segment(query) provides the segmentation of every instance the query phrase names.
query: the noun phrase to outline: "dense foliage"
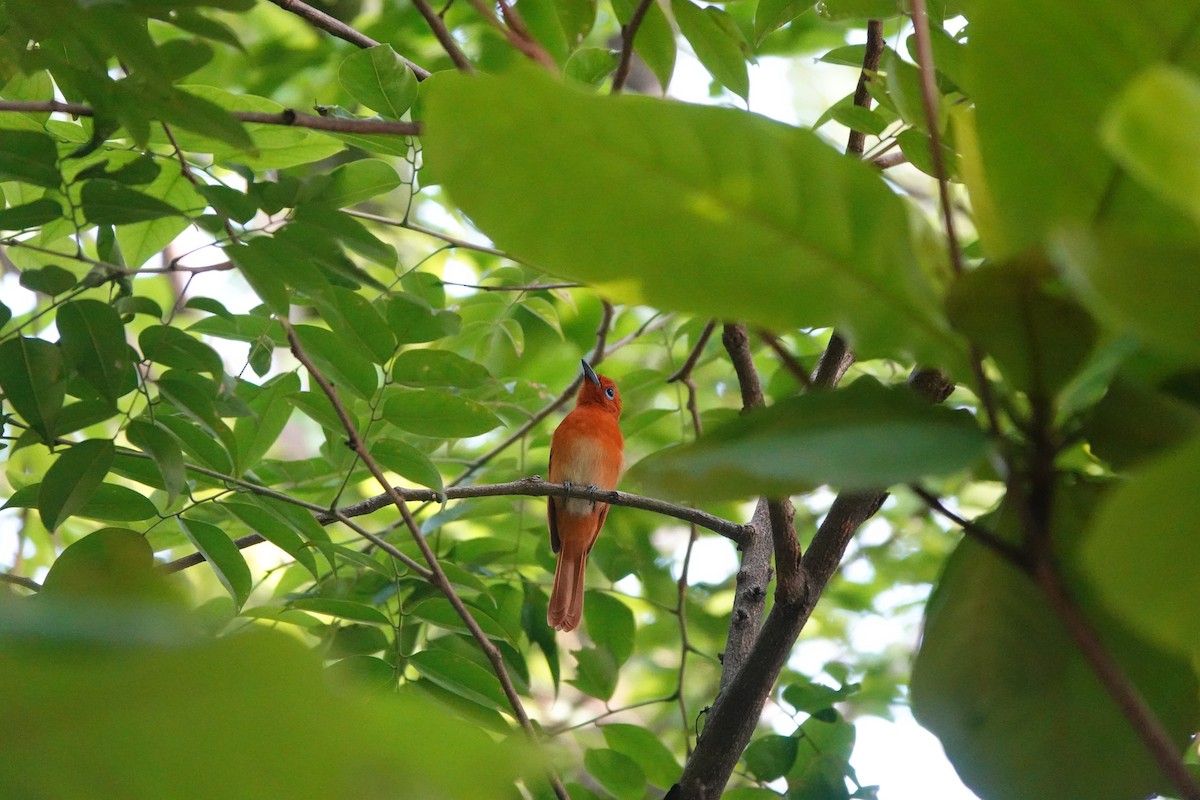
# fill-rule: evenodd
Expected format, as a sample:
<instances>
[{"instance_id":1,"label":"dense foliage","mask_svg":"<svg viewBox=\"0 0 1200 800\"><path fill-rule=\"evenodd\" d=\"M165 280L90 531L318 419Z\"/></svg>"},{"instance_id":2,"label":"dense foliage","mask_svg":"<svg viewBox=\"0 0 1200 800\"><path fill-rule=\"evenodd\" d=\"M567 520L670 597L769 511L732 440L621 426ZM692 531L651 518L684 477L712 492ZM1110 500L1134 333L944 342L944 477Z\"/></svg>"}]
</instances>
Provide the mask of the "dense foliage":
<instances>
[{"instance_id":1,"label":"dense foliage","mask_svg":"<svg viewBox=\"0 0 1200 800\"><path fill-rule=\"evenodd\" d=\"M874 797L850 767L855 718L908 704L982 799L1199 797L1200 661L1200 176L1192 132L1200 128L1200 1L871 0L469 1L334 0L315 9L295 0L0 0L0 374L4 509L0 514L0 701L9 722L0 753L0 795L15 797L662 797L796 797ZM543 482L551 431L575 393L581 356L621 386L628 472L591 558L583 627L557 636L544 622L554 559L545 530L545 495L575 491ZM820 60L845 70L846 94L810 128L784 125L745 111L756 59ZM712 78L709 106L665 99L678 60L694 57ZM864 618L910 618L925 613L919 650L902 634L875 646L853 633Z\"/></svg>"}]
</instances>

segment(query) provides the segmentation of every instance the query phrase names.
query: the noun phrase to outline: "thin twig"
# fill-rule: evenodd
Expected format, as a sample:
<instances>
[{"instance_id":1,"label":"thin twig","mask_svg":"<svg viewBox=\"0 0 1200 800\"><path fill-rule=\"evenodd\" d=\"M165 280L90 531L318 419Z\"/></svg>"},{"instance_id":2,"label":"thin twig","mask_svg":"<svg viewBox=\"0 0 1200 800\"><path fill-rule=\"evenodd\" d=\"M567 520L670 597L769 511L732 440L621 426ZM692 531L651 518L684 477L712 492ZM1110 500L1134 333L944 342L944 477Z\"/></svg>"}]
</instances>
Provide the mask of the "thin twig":
<instances>
[{"instance_id":1,"label":"thin twig","mask_svg":"<svg viewBox=\"0 0 1200 800\"><path fill-rule=\"evenodd\" d=\"M333 17L298 0L269 0L274 4L304 19L316 27L364 49L380 45L380 43ZM423 80L430 75L429 71L402 56L400 57L419 80Z\"/></svg>"},{"instance_id":2,"label":"thin twig","mask_svg":"<svg viewBox=\"0 0 1200 800\"><path fill-rule=\"evenodd\" d=\"M440 280L442 286L453 286L473 289L486 292L528 292L582 288L584 284L572 283L555 283L501 286L489 286L452 281Z\"/></svg>"},{"instance_id":3,"label":"thin twig","mask_svg":"<svg viewBox=\"0 0 1200 800\"><path fill-rule=\"evenodd\" d=\"M307 114L290 109L276 113L235 111L228 111L229 115L242 122L296 127L330 132L419 136L422 131L422 123L371 119L348 119ZM54 101L24 101L0 100L0 112L64 113L69 115L89 117L94 116L94 109L87 105Z\"/></svg>"},{"instance_id":4,"label":"thin twig","mask_svg":"<svg viewBox=\"0 0 1200 800\"><path fill-rule=\"evenodd\" d=\"M870 109L871 97L868 86L873 74L877 72L884 47L882 24L881 20L869 20L867 27L867 39L863 62L854 97L854 105L866 109ZM851 130L849 134L846 151L857 158L863 155L865 143L865 133L859 131Z\"/></svg>"},{"instance_id":5,"label":"thin twig","mask_svg":"<svg viewBox=\"0 0 1200 800\"><path fill-rule=\"evenodd\" d=\"M807 369L800 362L783 344L775 335L764 329L757 329L757 333L759 337L776 355L785 368L791 373L804 388L808 389L812 387L812 380Z\"/></svg>"},{"instance_id":6,"label":"thin twig","mask_svg":"<svg viewBox=\"0 0 1200 800\"><path fill-rule=\"evenodd\" d=\"M40 591L43 585L28 577L6 573L0 573L0 582L17 585L35 592Z\"/></svg>"},{"instance_id":7,"label":"thin twig","mask_svg":"<svg viewBox=\"0 0 1200 800\"><path fill-rule=\"evenodd\" d=\"M910 490L924 501L930 509L959 526L965 534L987 547L1010 563L1023 569L1027 569L1029 560L1019 547L1000 538L993 532L973 521L966 519L952 511L934 494L916 484L909 484Z\"/></svg>"},{"instance_id":8,"label":"thin twig","mask_svg":"<svg viewBox=\"0 0 1200 800\"><path fill-rule=\"evenodd\" d=\"M446 26L442 17L434 11L426 0L412 0L414 6L425 19L432 32L457 68L464 73L474 74L475 70L462 50L455 41Z\"/></svg>"},{"instance_id":9,"label":"thin twig","mask_svg":"<svg viewBox=\"0 0 1200 800\"><path fill-rule=\"evenodd\" d=\"M632 15L628 24L621 28L622 46L618 65L614 75L611 91L615 94L620 92L628 79L632 66L634 50L634 42L638 31L648 11L654 0L641 0Z\"/></svg>"},{"instance_id":10,"label":"thin twig","mask_svg":"<svg viewBox=\"0 0 1200 800\"><path fill-rule=\"evenodd\" d=\"M421 226L406 219L400 220L357 210L347 209L349 215L383 224L402 228L438 239L456 248L460 248L497 256L519 263L518 259L498 249L484 245L475 244L448 234Z\"/></svg>"},{"instance_id":11,"label":"thin twig","mask_svg":"<svg viewBox=\"0 0 1200 800\"><path fill-rule=\"evenodd\" d=\"M694 369L696 364L703 352L715 328L716 320L709 320L698 337L688 356L676 372L665 379L667 383L678 381L690 376Z\"/></svg>"},{"instance_id":12,"label":"thin twig","mask_svg":"<svg viewBox=\"0 0 1200 800\"><path fill-rule=\"evenodd\" d=\"M674 504L654 498L615 490L591 489L573 484L569 488L562 484L548 482L535 476L507 483L446 487L441 494L431 489L394 487L393 492L407 502L440 502L444 500L504 496L580 498L601 501L608 504L650 511L698 525L730 539L736 543L741 543L746 535L747 526L717 517L701 510ZM390 504L390 494L386 497L379 495L324 513L330 515L337 513L349 518L372 513ZM318 521L325 522L326 516L318 513Z\"/></svg>"}]
</instances>

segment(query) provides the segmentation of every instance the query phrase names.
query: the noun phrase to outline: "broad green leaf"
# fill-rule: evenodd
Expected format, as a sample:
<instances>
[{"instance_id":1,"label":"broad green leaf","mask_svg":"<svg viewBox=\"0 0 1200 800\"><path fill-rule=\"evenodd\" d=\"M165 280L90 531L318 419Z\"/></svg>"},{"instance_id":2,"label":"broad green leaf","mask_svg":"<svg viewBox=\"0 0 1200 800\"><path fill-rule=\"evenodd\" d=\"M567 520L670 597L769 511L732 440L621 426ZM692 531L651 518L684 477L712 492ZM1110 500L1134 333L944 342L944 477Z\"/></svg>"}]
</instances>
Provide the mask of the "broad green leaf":
<instances>
[{"instance_id":1,"label":"broad green leaf","mask_svg":"<svg viewBox=\"0 0 1200 800\"><path fill-rule=\"evenodd\" d=\"M0 210L0 230L17 231L38 227L57 219L63 215L63 209L57 200L45 197L36 200Z\"/></svg>"},{"instance_id":2,"label":"broad green leaf","mask_svg":"<svg viewBox=\"0 0 1200 800\"><path fill-rule=\"evenodd\" d=\"M646 779L641 767L627 755L611 749L588 749L584 755L584 765L590 775L598 781L607 791L620 800L635 800L644 797Z\"/></svg>"},{"instance_id":3,"label":"broad green leaf","mask_svg":"<svg viewBox=\"0 0 1200 800\"><path fill-rule=\"evenodd\" d=\"M920 73L915 65L904 60L893 50L888 47L883 56L881 65L886 74L886 84L889 98L904 121L917 130L928 132L928 127L923 100ZM944 129L944 119L939 122L939 129Z\"/></svg>"},{"instance_id":4,"label":"broad green leaf","mask_svg":"<svg viewBox=\"0 0 1200 800\"><path fill-rule=\"evenodd\" d=\"M526 5L520 12L522 21L532 36L558 65L564 65L572 48L562 27L562 22L556 10L554 0L522 0Z\"/></svg>"},{"instance_id":5,"label":"broad green leaf","mask_svg":"<svg viewBox=\"0 0 1200 800\"><path fill-rule=\"evenodd\" d=\"M457 333L459 328L459 318L451 312L433 310L423 301L409 295L395 295L388 301L386 315L388 324L399 343L416 343L432 341Z\"/></svg>"},{"instance_id":6,"label":"broad green leaf","mask_svg":"<svg viewBox=\"0 0 1200 800\"><path fill-rule=\"evenodd\" d=\"M218 353L198 338L170 325L154 325L143 329L139 336L139 346L144 357L159 364L177 369L198 372L207 372L218 378L224 373L223 363Z\"/></svg>"},{"instance_id":7,"label":"broad green leaf","mask_svg":"<svg viewBox=\"0 0 1200 800\"><path fill-rule=\"evenodd\" d=\"M251 529L295 559L309 571L315 579L319 577L315 556L312 549L306 546L304 540L290 527L280 524L280 520L261 506L235 502L221 503L223 508L229 511Z\"/></svg>"},{"instance_id":8,"label":"broad green leaf","mask_svg":"<svg viewBox=\"0 0 1200 800\"><path fill-rule=\"evenodd\" d=\"M606 701L611 698L616 688L618 677L618 668L609 649L583 648L572 653L577 662L576 677L567 681L583 693L595 698Z\"/></svg>"},{"instance_id":9,"label":"broad green leaf","mask_svg":"<svg viewBox=\"0 0 1200 800\"><path fill-rule=\"evenodd\" d=\"M861 68L865 58L866 50L866 44L855 44L836 47L823 54L818 60L823 62L845 66ZM762 4L762 0L760 0L760 8Z\"/></svg>"},{"instance_id":10,"label":"broad green leaf","mask_svg":"<svg viewBox=\"0 0 1200 800\"><path fill-rule=\"evenodd\" d=\"M500 420L485 406L442 390L397 390L389 395L383 404L383 416L386 421L403 430L422 435L449 438L459 438L477 436L492 430L500 424Z\"/></svg>"},{"instance_id":11,"label":"broad green leaf","mask_svg":"<svg viewBox=\"0 0 1200 800\"><path fill-rule=\"evenodd\" d=\"M320 201L337 208L348 208L369 199L388 193L401 184L401 180L395 169L388 162L377 159L361 159L340 166L330 173L331 184L317 197Z\"/></svg>"},{"instance_id":12,"label":"broad green leaf","mask_svg":"<svg viewBox=\"0 0 1200 800\"><path fill-rule=\"evenodd\" d=\"M965 52L967 87L975 102L979 148L1001 229L987 247L990 255L1006 255L1023 250L1060 224L1093 220L1099 213L1127 225L1135 221L1152 226L1173 225L1145 192L1134 185L1105 152L1100 128L1114 101L1137 75L1166 58L1187 69L1200 67L1195 48L1186 44L1194 32L1196 0L1152 0L1134 5L1106 2L1100 14L1092 0L1069 0L1048 4L1035 0L981 0L971 5L970 43ZM1165 114L1181 125L1174 149L1185 152L1186 108L1155 110L1156 119ZM1077 46L1065 49L1056 45L1055 32L1070 30Z\"/></svg>"},{"instance_id":13,"label":"broad green leaf","mask_svg":"<svg viewBox=\"0 0 1200 800\"><path fill-rule=\"evenodd\" d=\"M699 61L717 81L747 102L750 90L746 59L749 53L744 51L746 45L736 24L727 12L715 6L698 7L690 0L671 0L672 11L683 35L691 45Z\"/></svg>"},{"instance_id":14,"label":"broad green leaf","mask_svg":"<svg viewBox=\"0 0 1200 800\"><path fill-rule=\"evenodd\" d=\"M180 515L176 519L179 528L211 565L218 579L230 593L239 608L245 603L253 587L252 575L240 551L230 537L223 531L214 525Z\"/></svg>"},{"instance_id":15,"label":"broad green leaf","mask_svg":"<svg viewBox=\"0 0 1200 800\"><path fill-rule=\"evenodd\" d=\"M20 285L24 288L51 296L62 294L73 288L78 282L76 276L70 271L54 264L39 268L22 270L20 278Z\"/></svg>"},{"instance_id":16,"label":"broad green leaf","mask_svg":"<svg viewBox=\"0 0 1200 800\"><path fill-rule=\"evenodd\" d=\"M760 781L773 781L788 774L797 759L797 737L769 734L751 742L743 756L747 767Z\"/></svg>"},{"instance_id":17,"label":"broad green leaf","mask_svg":"<svg viewBox=\"0 0 1200 800\"><path fill-rule=\"evenodd\" d=\"M812 4L804 0L758 0L755 10L754 19L754 36L756 44L760 44L770 34L811 8ZM863 59L859 58L854 66L861 65Z\"/></svg>"},{"instance_id":18,"label":"broad green leaf","mask_svg":"<svg viewBox=\"0 0 1200 800\"><path fill-rule=\"evenodd\" d=\"M1167 201L1178 207L1200 221L1200 163L1189 157L1186 147L1181 147L1180 130L1195 130L1200 124L1200 82L1195 75L1172 66L1157 64L1142 72L1123 88L1106 111L1101 122L1101 139L1107 153L1134 177Z\"/></svg>"},{"instance_id":19,"label":"broad green leaf","mask_svg":"<svg viewBox=\"0 0 1200 800\"><path fill-rule=\"evenodd\" d=\"M1074 229L1056 237L1054 252L1067 280L1076 293L1098 317L1118 328L1130 328L1150 346L1193 359L1200 357L1200 270L1185 267L1200 257L1200 237L1183 230L1173 239L1160 235L1122 234L1115 231L1091 233Z\"/></svg>"},{"instance_id":20,"label":"broad green leaf","mask_svg":"<svg viewBox=\"0 0 1200 800\"><path fill-rule=\"evenodd\" d=\"M580 82L594 86L599 84L616 69L619 61L619 54L615 51L602 48L585 47L577 50L571 55L564 67L564 75Z\"/></svg>"},{"instance_id":21,"label":"broad green leaf","mask_svg":"<svg viewBox=\"0 0 1200 800\"><path fill-rule=\"evenodd\" d=\"M45 133L25 130L0 130L0 181L21 181L53 189L61 188L62 180L57 163L57 148L53 139Z\"/></svg>"},{"instance_id":22,"label":"broad green leaf","mask_svg":"<svg viewBox=\"0 0 1200 800\"><path fill-rule=\"evenodd\" d=\"M1185 656L1200 648L1200 587L1190 578L1200 567L1200 550L1195 539L1200 526L1200 440L1194 439L1138 469L1102 503L1094 517L1091 532L1082 549L1083 565L1109 611L1158 644Z\"/></svg>"},{"instance_id":23,"label":"broad green leaf","mask_svg":"<svg viewBox=\"0 0 1200 800\"><path fill-rule=\"evenodd\" d=\"M217 184L207 185L195 187L208 203L220 214L242 224L249 222L258 212L258 206L254 199L242 192L229 187Z\"/></svg>"},{"instance_id":24,"label":"broad green leaf","mask_svg":"<svg viewBox=\"0 0 1200 800\"><path fill-rule=\"evenodd\" d=\"M416 386L447 386L466 389L481 386L491 377L485 367L450 351L433 349L413 349L400 353L393 362L391 373L394 382Z\"/></svg>"},{"instance_id":25,"label":"broad green leaf","mask_svg":"<svg viewBox=\"0 0 1200 800\"><path fill-rule=\"evenodd\" d=\"M182 213L175 206L115 181L95 179L84 184L82 196L83 214L89 222L99 225L122 225L132 222L143 222L161 217L177 216Z\"/></svg>"},{"instance_id":26,"label":"broad green leaf","mask_svg":"<svg viewBox=\"0 0 1200 800\"><path fill-rule=\"evenodd\" d=\"M798 732L796 760L786 777L788 785L788 797L797 800L849 800L846 779L850 771L849 759L855 738L855 728L838 715L830 722L817 717L811 717L802 724Z\"/></svg>"},{"instance_id":27,"label":"broad green leaf","mask_svg":"<svg viewBox=\"0 0 1200 800\"><path fill-rule=\"evenodd\" d=\"M936 310L931 288L914 261L903 204L868 166L842 156L810 133L729 109L691 106L639 97L589 97L540 74L524 71L499 79L447 75L428 93L426 157L458 204L501 247L556 274L599 283L622 298L724 318L741 318L778 328L834 325L849 334L860 356L916 352L943 364L956 348ZM471 159L479 141L506 141L510 157L481 165ZM542 120L530 131L528 118ZM512 204L514 192L527 200Z\"/></svg>"},{"instance_id":28,"label":"broad green leaf","mask_svg":"<svg viewBox=\"0 0 1200 800\"><path fill-rule=\"evenodd\" d=\"M186 487L186 475L183 455L176 440L168 433L151 423L139 420L131 420L123 431L129 442L151 457L161 476L168 495L167 506L171 505Z\"/></svg>"},{"instance_id":29,"label":"broad green leaf","mask_svg":"<svg viewBox=\"0 0 1200 800\"><path fill-rule=\"evenodd\" d=\"M349 289L335 287L333 291L334 303L325 304L326 318L331 324L336 323L336 327L341 336L356 343L360 351L371 355L375 362L382 365L395 354L396 340L387 323L374 304L361 295Z\"/></svg>"},{"instance_id":30,"label":"broad green leaf","mask_svg":"<svg viewBox=\"0 0 1200 800\"><path fill-rule=\"evenodd\" d=\"M1108 387L1102 399L1093 405L1086 416L1082 430L1090 451L1117 470L1124 470L1142 460L1178 445L1184 439L1200 431L1200 408L1183 400L1119 375Z\"/></svg>"},{"instance_id":31,"label":"broad green leaf","mask_svg":"<svg viewBox=\"0 0 1200 800\"><path fill-rule=\"evenodd\" d=\"M116 311L109 305L98 300L82 299L63 304L57 312L56 323L60 333L60 348L74 369L114 406L119 398L136 388L137 380L130 357L123 324Z\"/></svg>"},{"instance_id":32,"label":"broad green leaf","mask_svg":"<svg viewBox=\"0 0 1200 800\"><path fill-rule=\"evenodd\" d=\"M679 779L682 769L675 757L658 736L649 729L633 724L612 723L599 726L606 743L612 749L623 754L638 764L649 782L661 788L669 788Z\"/></svg>"},{"instance_id":33,"label":"broad green leaf","mask_svg":"<svg viewBox=\"0 0 1200 800\"><path fill-rule=\"evenodd\" d=\"M359 683L333 679L307 645L277 631L253 630L222 638L196 636L196 619L148 604L120 613L84 601L6 605L0 616L0 672L7 677L0 687L0 705L22 720L43 720L0 752L0 770L6 777L6 794L16 798L95 798L98 787L117 786L124 800L155 800L166 797L234 798L252 788L261 797L375 797L402 792L426 798L505 797L521 773L536 774L535 764L519 745L498 744L476 725L461 720L406 690L397 692L394 674L387 691L370 691ZM243 739L220 733L250 708L275 729L270 747L248 747ZM43 757L75 736L89 744L67 762ZM180 764L196 775L190 790L180 791Z\"/></svg>"},{"instance_id":34,"label":"broad green leaf","mask_svg":"<svg viewBox=\"0 0 1200 800\"><path fill-rule=\"evenodd\" d=\"M370 444L370 454L383 467L396 473L407 479L440 492L443 488L442 476L427 455L403 441L392 438L374 438Z\"/></svg>"},{"instance_id":35,"label":"broad green leaf","mask_svg":"<svg viewBox=\"0 0 1200 800\"><path fill-rule=\"evenodd\" d=\"M281 266L275 259L262 238L252 240L247 246L230 246L224 251L237 266L246 281L271 312L286 317L290 309L290 298L288 288L280 274Z\"/></svg>"},{"instance_id":36,"label":"broad green leaf","mask_svg":"<svg viewBox=\"0 0 1200 800\"><path fill-rule=\"evenodd\" d=\"M344 599L317 597L308 597L294 599L291 604L294 608L360 622L388 626L393 625L390 619L377 608L368 604Z\"/></svg>"},{"instance_id":37,"label":"broad green leaf","mask_svg":"<svg viewBox=\"0 0 1200 800\"><path fill-rule=\"evenodd\" d=\"M913 710L919 722L937 735L961 778L977 795L995 800L1021 800L1032 797L1086 797L1095 800L1125 800L1167 791L1167 784L1138 736L1095 677L1080 651L1034 583L991 551L966 538L952 554L928 604L921 647L914 663L911 690ZM1196 678L1188 660L1160 650L1147 639L1115 623L1086 600L1090 595L1076 591L1084 612L1182 752L1199 715ZM1057 541L1068 538L1080 523L1057 520L1054 527ZM1070 502L1069 492L1056 492L1057 507Z\"/></svg>"},{"instance_id":38,"label":"broad green leaf","mask_svg":"<svg viewBox=\"0 0 1200 800\"><path fill-rule=\"evenodd\" d=\"M254 416L237 418L234 425L234 434L239 444L239 462L243 469L254 469L283 432L293 410L289 397L300 389L299 377L294 373L286 373L268 382L248 403Z\"/></svg>"},{"instance_id":39,"label":"broad green leaf","mask_svg":"<svg viewBox=\"0 0 1200 800\"><path fill-rule=\"evenodd\" d=\"M417 79L398 54L387 43L353 52L342 61L338 71L339 82L356 100L387 118L396 120L400 119L416 99L418 92Z\"/></svg>"},{"instance_id":40,"label":"broad green leaf","mask_svg":"<svg viewBox=\"0 0 1200 800\"><path fill-rule=\"evenodd\" d=\"M927 404L905 387L885 387L865 377L842 389L799 396L748 414L709 432L695 444L662 451L640 462L630 475L655 488L696 499L715 500L759 495L786 496L825 483L844 489L880 488L929 476L950 474L965 468L983 454L988 440L968 412Z\"/></svg>"},{"instance_id":41,"label":"broad green leaf","mask_svg":"<svg viewBox=\"0 0 1200 800\"><path fill-rule=\"evenodd\" d=\"M116 226L116 237L128 267L138 268L159 253L189 226L189 220L180 216L165 216L157 219ZM181 213L200 213L205 203L200 194L187 179L176 164L168 163L151 183L144 188L145 193L172 206Z\"/></svg>"},{"instance_id":42,"label":"broad green leaf","mask_svg":"<svg viewBox=\"0 0 1200 800\"><path fill-rule=\"evenodd\" d=\"M144 536L133 531L119 528L105 528L91 533L68 546L55 560L44 581L38 597L62 600L74 598L91 603L103 598L120 603L128 603L136 599L152 602L168 601L174 595L161 572L155 568L152 548Z\"/></svg>"},{"instance_id":43,"label":"broad green leaf","mask_svg":"<svg viewBox=\"0 0 1200 800\"><path fill-rule=\"evenodd\" d=\"M469 635L470 630L449 601L442 597L435 596L421 602L409 609L405 609L405 613L447 630ZM509 641L512 637L499 622L476 606L467 604L467 608L480 628L489 638L500 641Z\"/></svg>"},{"instance_id":44,"label":"broad green leaf","mask_svg":"<svg viewBox=\"0 0 1200 800\"><path fill-rule=\"evenodd\" d=\"M378 388L379 377L375 365L344 337L326 329L308 325L295 325L294 329L303 349L321 371L340 389L349 389L365 399L371 399Z\"/></svg>"},{"instance_id":45,"label":"broad green leaf","mask_svg":"<svg viewBox=\"0 0 1200 800\"><path fill-rule=\"evenodd\" d=\"M287 227L294 232L298 226L311 231L326 241L340 243L351 250L385 267L394 268L397 262L397 253L393 246L384 242L368 230L363 224L353 217L330 206L305 204L296 208L292 223ZM360 272L350 278L357 281L362 280L377 289L383 289L383 285L367 277L370 273Z\"/></svg>"},{"instance_id":46,"label":"broad green leaf","mask_svg":"<svg viewBox=\"0 0 1200 800\"><path fill-rule=\"evenodd\" d=\"M322 545L327 545L330 541L329 535L309 510L284 501L258 494L251 494L249 498L251 502L260 507L264 508L279 519L282 523L290 527L304 539Z\"/></svg>"},{"instance_id":47,"label":"broad green leaf","mask_svg":"<svg viewBox=\"0 0 1200 800\"><path fill-rule=\"evenodd\" d=\"M984 266L966 273L956 281L947 300L947 311L952 324L995 359L1013 386L1033 396L1049 399L1070 381L1087 357L1096 340L1097 326L1087 312L1062 292L1055 294L1043 288L1042 265L1033 261Z\"/></svg>"},{"instance_id":48,"label":"broad green leaf","mask_svg":"<svg viewBox=\"0 0 1200 800\"><path fill-rule=\"evenodd\" d=\"M634 46L635 51L646 63L657 79L664 93L673 76L677 52L675 34L666 15L657 2L651 2L635 37ZM633 0L613 0L612 5L619 22L624 26L629 24L638 3Z\"/></svg>"},{"instance_id":49,"label":"broad green leaf","mask_svg":"<svg viewBox=\"0 0 1200 800\"><path fill-rule=\"evenodd\" d=\"M65 520L74 514L88 502L101 484L112 466L115 455L114 443L106 439L92 439L74 445L63 451L45 474L38 496L38 509L43 525L52 532Z\"/></svg>"},{"instance_id":50,"label":"broad green leaf","mask_svg":"<svg viewBox=\"0 0 1200 800\"><path fill-rule=\"evenodd\" d=\"M823 0L817 4L817 13L828 20L860 19L887 19L904 14L904 8L900 0Z\"/></svg>"},{"instance_id":51,"label":"broad green leaf","mask_svg":"<svg viewBox=\"0 0 1200 800\"><path fill-rule=\"evenodd\" d=\"M586 595L584 611L588 633L597 646L606 648L611 652L618 666L622 664L629 658L633 651L636 627L633 613L624 602L606 593L594 591L589 591Z\"/></svg>"},{"instance_id":52,"label":"broad green leaf","mask_svg":"<svg viewBox=\"0 0 1200 800\"><path fill-rule=\"evenodd\" d=\"M0 344L0 386L8 403L43 440L49 442L55 436L55 423L65 400L67 377L60 348L44 340L25 337L15 337Z\"/></svg>"},{"instance_id":53,"label":"broad green leaf","mask_svg":"<svg viewBox=\"0 0 1200 800\"><path fill-rule=\"evenodd\" d=\"M184 416L161 415L156 415L156 423L170 432L177 439L185 453L197 460L201 465L223 474L230 474L234 471L232 458L228 450L219 439Z\"/></svg>"},{"instance_id":54,"label":"broad green leaf","mask_svg":"<svg viewBox=\"0 0 1200 800\"><path fill-rule=\"evenodd\" d=\"M102 483L83 506L75 512L74 516L84 517L109 522L130 522L148 520L158 516L158 509L145 495L140 492L123 485L108 483Z\"/></svg>"},{"instance_id":55,"label":"broad green leaf","mask_svg":"<svg viewBox=\"0 0 1200 800\"><path fill-rule=\"evenodd\" d=\"M436 650L423 650L412 655L408 662L425 678L452 693L486 707L507 711L511 709L495 675L469 659L451 652Z\"/></svg>"}]
</instances>

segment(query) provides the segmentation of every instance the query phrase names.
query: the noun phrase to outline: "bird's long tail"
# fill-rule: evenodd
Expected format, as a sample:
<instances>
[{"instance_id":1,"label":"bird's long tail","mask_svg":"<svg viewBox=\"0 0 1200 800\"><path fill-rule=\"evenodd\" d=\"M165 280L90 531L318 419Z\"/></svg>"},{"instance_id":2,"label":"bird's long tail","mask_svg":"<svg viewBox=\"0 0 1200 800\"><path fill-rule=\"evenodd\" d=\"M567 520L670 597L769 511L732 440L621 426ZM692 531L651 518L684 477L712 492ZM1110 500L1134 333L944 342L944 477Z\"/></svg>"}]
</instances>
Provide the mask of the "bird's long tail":
<instances>
[{"instance_id":1,"label":"bird's long tail","mask_svg":"<svg viewBox=\"0 0 1200 800\"><path fill-rule=\"evenodd\" d=\"M579 541L564 540L558 558L547 615L547 623L556 630L569 631L575 629L581 623L584 595L584 575L588 553L586 548L582 547Z\"/></svg>"}]
</instances>

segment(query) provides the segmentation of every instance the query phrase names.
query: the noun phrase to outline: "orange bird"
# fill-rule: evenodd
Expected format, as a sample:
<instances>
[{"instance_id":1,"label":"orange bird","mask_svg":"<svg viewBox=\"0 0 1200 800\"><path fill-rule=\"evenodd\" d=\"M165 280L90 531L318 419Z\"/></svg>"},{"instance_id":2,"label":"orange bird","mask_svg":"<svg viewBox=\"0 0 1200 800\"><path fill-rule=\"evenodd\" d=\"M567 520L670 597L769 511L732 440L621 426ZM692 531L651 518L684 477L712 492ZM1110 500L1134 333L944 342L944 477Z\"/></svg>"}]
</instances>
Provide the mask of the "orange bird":
<instances>
[{"instance_id":1,"label":"orange bird","mask_svg":"<svg viewBox=\"0 0 1200 800\"><path fill-rule=\"evenodd\" d=\"M584 379L578 394L575 407L563 420L553 434L550 453L549 478L550 482L586 486L590 489L610 490L615 488L623 468L623 439L618 424L622 406L620 395L612 380L596 374L589 364L582 360ZM609 508L608 504L587 499L549 497L548 502L548 521L552 548L558 557L547 617L548 624L556 630L571 631L581 623L584 592L584 576L587 558L605 522Z\"/></svg>"}]
</instances>

